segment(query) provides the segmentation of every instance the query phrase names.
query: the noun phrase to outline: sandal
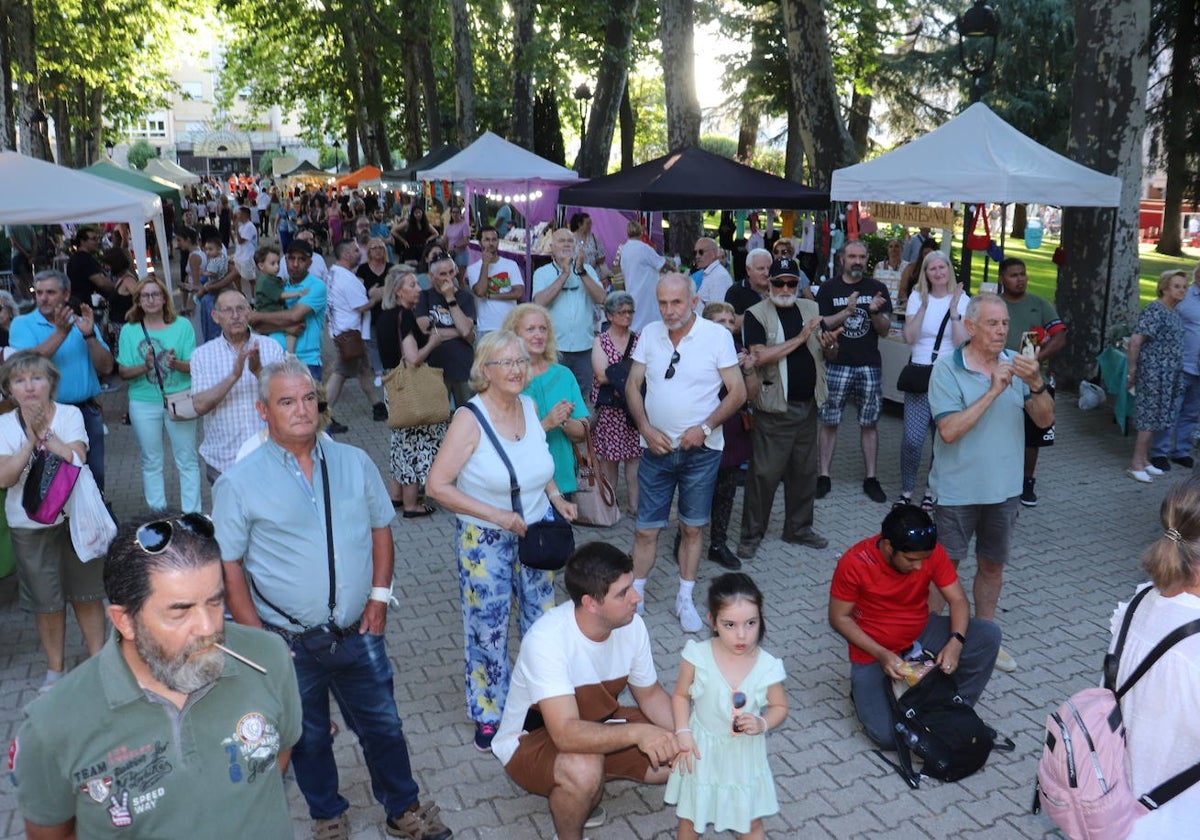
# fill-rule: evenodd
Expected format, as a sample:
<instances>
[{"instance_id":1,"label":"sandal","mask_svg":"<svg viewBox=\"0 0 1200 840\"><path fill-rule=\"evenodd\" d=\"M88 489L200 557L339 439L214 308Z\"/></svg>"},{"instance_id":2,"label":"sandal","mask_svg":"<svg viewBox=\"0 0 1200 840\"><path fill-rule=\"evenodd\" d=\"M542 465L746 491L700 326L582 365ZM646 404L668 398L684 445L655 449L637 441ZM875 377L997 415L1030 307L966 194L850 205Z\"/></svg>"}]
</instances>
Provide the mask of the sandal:
<instances>
[{"instance_id":1,"label":"sandal","mask_svg":"<svg viewBox=\"0 0 1200 840\"><path fill-rule=\"evenodd\" d=\"M933 513L934 511L935 502L934 498L930 493L926 492L924 495L920 505L921 509L927 513Z\"/></svg>"},{"instance_id":2,"label":"sandal","mask_svg":"<svg viewBox=\"0 0 1200 840\"><path fill-rule=\"evenodd\" d=\"M907 505L911 505L912 501L911 496L901 494L892 504L893 509Z\"/></svg>"},{"instance_id":3,"label":"sandal","mask_svg":"<svg viewBox=\"0 0 1200 840\"><path fill-rule=\"evenodd\" d=\"M408 519L424 517L428 516L435 512L435 508L425 503L419 510L413 511L404 510L403 514L403 518Z\"/></svg>"}]
</instances>

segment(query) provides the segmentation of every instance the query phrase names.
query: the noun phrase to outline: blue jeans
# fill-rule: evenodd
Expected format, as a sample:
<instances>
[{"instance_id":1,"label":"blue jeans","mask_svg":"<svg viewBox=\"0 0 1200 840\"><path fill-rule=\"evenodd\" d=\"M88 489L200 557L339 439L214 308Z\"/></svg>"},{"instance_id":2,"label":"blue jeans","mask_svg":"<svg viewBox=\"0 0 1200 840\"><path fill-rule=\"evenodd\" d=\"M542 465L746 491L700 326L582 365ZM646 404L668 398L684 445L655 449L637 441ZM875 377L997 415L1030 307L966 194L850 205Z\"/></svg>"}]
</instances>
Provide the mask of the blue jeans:
<instances>
[{"instance_id":1,"label":"blue jeans","mask_svg":"<svg viewBox=\"0 0 1200 840\"><path fill-rule=\"evenodd\" d=\"M1152 457L1179 458L1190 456L1193 445L1193 435L1200 420L1200 376L1182 372L1175 408L1176 421L1172 427L1154 433L1151 451Z\"/></svg>"},{"instance_id":2,"label":"blue jeans","mask_svg":"<svg viewBox=\"0 0 1200 840\"><path fill-rule=\"evenodd\" d=\"M723 452L702 446L694 449L675 449L660 457L644 447L638 470L639 501L636 527L641 530L660 529L667 525L673 496L678 486L678 519L686 525L701 527L709 523L713 493Z\"/></svg>"},{"instance_id":3,"label":"blue jeans","mask_svg":"<svg viewBox=\"0 0 1200 840\"><path fill-rule=\"evenodd\" d=\"M144 496L147 506L152 510L165 510L168 506L164 480L164 468L165 456L163 442L164 427L170 440L174 461L179 474L181 510L186 513L200 512L202 507L200 470L196 444L197 420L179 421L169 419L161 402L149 402L130 400L129 417L141 451L141 465Z\"/></svg>"},{"instance_id":4,"label":"blue jeans","mask_svg":"<svg viewBox=\"0 0 1200 840\"><path fill-rule=\"evenodd\" d=\"M103 495L105 488L105 445L104 422L98 405L93 399L76 405L82 414L88 439L88 454L86 462L90 468L98 487Z\"/></svg>"},{"instance_id":5,"label":"blue jeans","mask_svg":"<svg viewBox=\"0 0 1200 840\"><path fill-rule=\"evenodd\" d=\"M331 747L329 693L333 693L346 722L359 740L371 778L373 794L391 817L398 816L418 801L418 787L412 776L408 751L394 698L393 673L383 636L353 632L331 650L329 636L293 640L291 646L301 699L303 718L302 734L291 755L297 782L307 802L311 819L334 819L349 808L349 802L338 793L338 770Z\"/></svg>"}]
</instances>

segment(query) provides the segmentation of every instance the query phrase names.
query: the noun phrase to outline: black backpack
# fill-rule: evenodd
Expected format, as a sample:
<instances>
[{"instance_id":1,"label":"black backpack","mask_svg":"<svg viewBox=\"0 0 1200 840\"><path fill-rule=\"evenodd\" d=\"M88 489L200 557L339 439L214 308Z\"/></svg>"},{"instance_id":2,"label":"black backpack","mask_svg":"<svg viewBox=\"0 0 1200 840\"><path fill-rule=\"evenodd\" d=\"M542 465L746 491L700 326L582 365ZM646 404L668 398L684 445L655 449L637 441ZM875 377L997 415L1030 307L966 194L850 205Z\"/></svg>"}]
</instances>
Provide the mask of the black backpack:
<instances>
[{"instance_id":1,"label":"black backpack","mask_svg":"<svg viewBox=\"0 0 1200 840\"><path fill-rule=\"evenodd\" d=\"M894 734L899 763L888 760L879 749L875 751L883 761L895 769L912 789L917 789L922 775L949 782L956 781L972 774L982 768L993 749L1011 751L1016 747L1011 740L1001 737L981 720L974 710L959 696L956 681L939 668L932 668L918 683L896 698L888 680L885 689L897 721ZM913 769L912 752L924 760L920 774Z\"/></svg>"}]
</instances>

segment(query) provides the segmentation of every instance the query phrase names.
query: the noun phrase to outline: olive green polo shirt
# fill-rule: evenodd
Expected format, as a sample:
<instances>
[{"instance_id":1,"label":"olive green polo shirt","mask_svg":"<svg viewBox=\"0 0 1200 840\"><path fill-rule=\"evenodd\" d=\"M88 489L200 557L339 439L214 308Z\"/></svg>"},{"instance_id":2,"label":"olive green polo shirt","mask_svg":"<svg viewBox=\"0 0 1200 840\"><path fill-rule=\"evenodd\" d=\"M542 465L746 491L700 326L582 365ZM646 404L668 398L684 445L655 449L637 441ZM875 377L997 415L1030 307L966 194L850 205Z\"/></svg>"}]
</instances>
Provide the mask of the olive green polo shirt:
<instances>
[{"instance_id":1,"label":"olive green polo shirt","mask_svg":"<svg viewBox=\"0 0 1200 840\"><path fill-rule=\"evenodd\" d=\"M208 687L190 695L182 710L139 686L122 655L115 631L101 651L65 676L50 692L30 704L14 746L13 766L19 805L26 821L49 827L75 819L78 838L119 838L242 837L263 840L292 837L293 831L276 755L291 748L302 734L300 700L292 660L281 639L263 631L226 624L226 646L267 668L264 675L226 656L221 677Z\"/></svg>"}]
</instances>

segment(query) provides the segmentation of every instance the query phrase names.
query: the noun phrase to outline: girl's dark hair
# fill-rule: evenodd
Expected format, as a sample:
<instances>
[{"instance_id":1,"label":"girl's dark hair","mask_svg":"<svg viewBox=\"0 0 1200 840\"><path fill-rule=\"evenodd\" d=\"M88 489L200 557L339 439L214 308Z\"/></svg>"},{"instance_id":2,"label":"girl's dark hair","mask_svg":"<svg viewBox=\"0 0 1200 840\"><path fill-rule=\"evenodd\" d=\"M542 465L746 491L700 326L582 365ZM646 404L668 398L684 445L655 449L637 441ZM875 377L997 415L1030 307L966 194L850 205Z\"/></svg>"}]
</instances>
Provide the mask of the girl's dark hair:
<instances>
[{"instance_id":1,"label":"girl's dark hair","mask_svg":"<svg viewBox=\"0 0 1200 840\"><path fill-rule=\"evenodd\" d=\"M741 600L747 600L755 604L759 612L759 624L758 643L765 637L766 626L762 593L749 575L739 572L729 572L721 575L712 581L708 593L708 609L713 623L712 636L717 636L716 623L720 609Z\"/></svg>"},{"instance_id":2,"label":"girl's dark hair","mask_svg":"<svg viewBox=\"0 0 1200 840\"><path fill-rule=\"evenodd\" d=\"M1141 564L1159 590L1169 595L1177 594L1179 590L1195 583L1200 566L1200 477L1190 477L1172 486L1161 504L1160 517L1164 532L1142 555Z\"/></svg>"}]
</instances>

